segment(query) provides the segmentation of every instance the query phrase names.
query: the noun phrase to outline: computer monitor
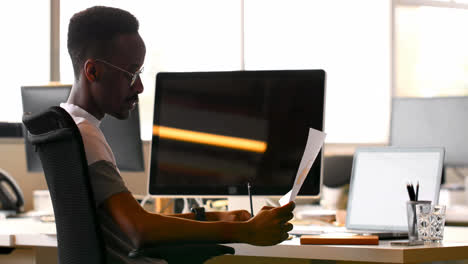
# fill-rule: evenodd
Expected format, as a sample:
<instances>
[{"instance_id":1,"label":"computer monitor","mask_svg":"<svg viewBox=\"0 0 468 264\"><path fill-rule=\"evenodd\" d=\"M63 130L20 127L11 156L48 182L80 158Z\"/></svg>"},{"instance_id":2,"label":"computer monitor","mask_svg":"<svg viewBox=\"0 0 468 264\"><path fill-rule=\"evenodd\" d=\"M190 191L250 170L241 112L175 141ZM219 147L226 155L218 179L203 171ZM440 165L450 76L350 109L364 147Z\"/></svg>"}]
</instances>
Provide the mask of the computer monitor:
<instances>
[{"instance_id":1,"label":"computer monitor","mask_svg":"<svg viewBox=\"0 0 468 264\"><path fill-rule=\"evenodd\" d=\"M156 86L149 184L149 193L153 195L166 196L187 196L218 197L247 195L247 182L251 182L253 195L280 197L291 189L305 148L309 127L323 131L324 116L325 74L324 70L280 70L276 71L189 72L158 73L156 77ZM312 197L318 197L321 188L322 152L320 151L298 195Z\"/></svg>"},{"instance_id":2,"label":"computer monitor","mask_svg":"<svg viewBox=\"0 0 468 264\"><path fill-rule=\"evenodd\" d=\"M390 145L397 146L422 147L445 147L445 166L456 167L464 167L468 166L468 141L466 137L466 131L468 131L468 122L466 121L468 114L468 97L436 97L434 98L394 98L392 105L391 130L390 137Z\"/></svg>"},{"instance_id":3,"label":"computer monitor","mask_svg":"<svg viewBox=\"0 0 468 264\"><path fill-rule=\"evenodd\" d=\"M138 106L131 113L128 119L124 120L119 120L108 115L103 118L100 127L114 153L119 170L124 171L144 171L144 163L142 145L140 131L140 124ZM22 100L24 112L36 113L46 109L51 106L56 106L63 102L66 102L71 89L71 85L60 85L58 86L25 86L21 87ZM42 172L42 166L38 155L35 153L34 148L25 135L25 146L28 172Z\"/></svg>"}]
</instances>

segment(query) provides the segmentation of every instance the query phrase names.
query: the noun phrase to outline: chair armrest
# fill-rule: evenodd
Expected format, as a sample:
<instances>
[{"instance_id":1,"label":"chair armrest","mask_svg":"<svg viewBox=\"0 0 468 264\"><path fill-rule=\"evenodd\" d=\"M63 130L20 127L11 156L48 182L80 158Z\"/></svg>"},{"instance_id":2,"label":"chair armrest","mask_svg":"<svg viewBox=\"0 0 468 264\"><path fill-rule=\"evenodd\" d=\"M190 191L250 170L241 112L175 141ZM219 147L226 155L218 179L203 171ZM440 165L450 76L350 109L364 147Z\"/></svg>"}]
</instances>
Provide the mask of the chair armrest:
<instances>
[{"instance_id":1,"label":"chair armrest","mask_svg":"<svg viewBox=\"0 0 468 264\"><path fill-rule=\"evenodd\" d=\"M174 244L172 245L163 245L133 250L129 253L129 257L134 258L141 257L141 256L153 258L158 258L166 260L169 264L178 263L203 263L210 258L226 254L235 254L235 249L231 247L223 245L217 244Z\"/></svg>"}]
</instances>

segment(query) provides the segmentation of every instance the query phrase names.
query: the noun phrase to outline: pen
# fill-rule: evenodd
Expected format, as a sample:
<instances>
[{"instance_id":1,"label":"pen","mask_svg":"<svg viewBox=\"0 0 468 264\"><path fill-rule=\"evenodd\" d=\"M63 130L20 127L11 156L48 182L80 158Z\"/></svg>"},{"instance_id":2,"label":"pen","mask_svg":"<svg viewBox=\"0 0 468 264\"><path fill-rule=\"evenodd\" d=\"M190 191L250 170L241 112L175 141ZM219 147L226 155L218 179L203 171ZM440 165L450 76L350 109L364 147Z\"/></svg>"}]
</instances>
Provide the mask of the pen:
<instances>
[{"instance_id":1,"label":"pen","mask_svg":"<svg viewBox=\"0 0 468 264\"><path fill-rule=\"evenodd\" d=\"M408 184L406 185L408 192L408 196L409 194L410 201L415 201L415 195L414 188L412 184Z\"/></svg>"},{"instance_id":2,"label":"pen","mask_svg":"<svg viewBox=\"0 0 468 264\"><path fill-rule=\"evenodd\" d=\"M415 200L418 201L419 186L419 180L417 183L416 189Z\"/></svg>"},{"instance_id":3,"label":"pen","mask_svg":"<svg viewBox=\"0 0 468 264\"><path fill-rule=\"evenodd\" d=\"M409 194L410 201L418 201L419 191L419 181L418 181L415 189L412 183L407 183L406 188L407 186L408 196Z\"/></svg>"},{"instance_id":4,"label":"pen","mask_svg":"<svg viewBox=\"0 0 468 264\"><path fill-rule=\"evenodd\" d=\"M251 217L254 217L253 208L252 197L251 190L251 186L249 181L247 184L248 193L250 202L250 205Z\"/></svg>"}]
</instances>

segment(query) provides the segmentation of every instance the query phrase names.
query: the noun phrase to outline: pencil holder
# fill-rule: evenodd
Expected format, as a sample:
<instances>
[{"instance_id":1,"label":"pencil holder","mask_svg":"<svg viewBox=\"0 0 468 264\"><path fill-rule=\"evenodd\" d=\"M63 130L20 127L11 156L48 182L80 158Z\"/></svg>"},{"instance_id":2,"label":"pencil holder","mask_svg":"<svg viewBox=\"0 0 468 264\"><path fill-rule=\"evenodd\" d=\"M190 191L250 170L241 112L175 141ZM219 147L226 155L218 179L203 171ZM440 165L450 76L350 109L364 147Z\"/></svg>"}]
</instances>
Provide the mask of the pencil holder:
<instances>
[{"instance_id":1,"label":"pencil holder","mask_svg":"<svg viewBox=\"0 0 468 264\"><path fill-rule=\"evenodd\" d=\"M417 224L416 205L419 204L431 204L431 201L407 201L406 205L407 207L407 211L408 231L408 237L410 241L418 241L419 237L417 228Z\"/></svg>"}]
</instances>

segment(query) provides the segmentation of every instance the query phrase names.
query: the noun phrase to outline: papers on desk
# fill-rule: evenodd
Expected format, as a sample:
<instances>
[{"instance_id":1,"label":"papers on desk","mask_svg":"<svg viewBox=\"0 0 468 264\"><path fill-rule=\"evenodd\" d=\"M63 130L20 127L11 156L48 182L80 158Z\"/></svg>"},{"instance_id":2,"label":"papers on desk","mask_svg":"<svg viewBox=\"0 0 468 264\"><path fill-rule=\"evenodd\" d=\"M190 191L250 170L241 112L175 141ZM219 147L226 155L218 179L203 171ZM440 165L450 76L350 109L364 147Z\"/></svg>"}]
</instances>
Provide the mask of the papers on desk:
<instances>
[{"instance_id":1,"label":"papers on desk","mask_svg":"<svg viewBox=\"0 0 468 264\"><path fill-rule=\"evenodd\" d=\"M306 235L327 234L339 233L343 233L347 232L345 227L340 227L329 225L330 226L316 225L311 225L307 224L307 225L294 224L293 228L294 229L287 233L290 233L288 234Z\"/></svg>"},{"instance_id":2,"label":"papers on desk","mask_svg":"<svg viewBox=\"0 0 468 264\"><path fill-rule=\"evenodd\" d=\"M309 127L309 132L307 141L305 149L297 172L293 187L290 191L279 200L280 205L284 205L290 202L290 201L294 201L301 187L307 176L309 171L313 164L319 152L323 145L326 135L325 133L314 129Z\"/></svg>"},{"instance_id":3,"label":"papers on desk","mask_svg":"<svg viewBox=\"0 0 468 264\"><path fill-rule=\"evenodd\" d=\"M330 224L336 221L336 210L324 209L323 208L317 209L299 209L299 208L294 212L295 218L299 221L304 221L302 222L312 221L316 222L317 221L321 221L325 224L326 223ZM311 206L314 207L316 206Z\"/></svg>"}]
</instances>

